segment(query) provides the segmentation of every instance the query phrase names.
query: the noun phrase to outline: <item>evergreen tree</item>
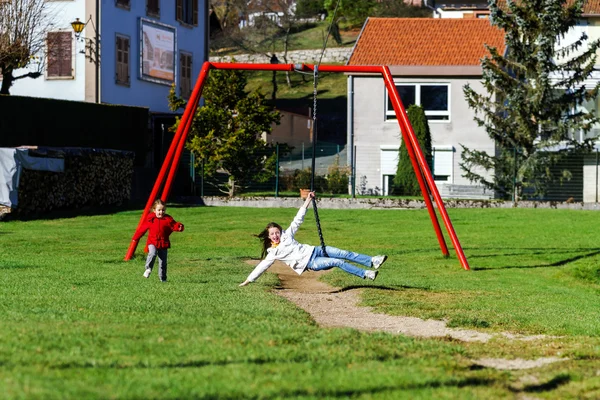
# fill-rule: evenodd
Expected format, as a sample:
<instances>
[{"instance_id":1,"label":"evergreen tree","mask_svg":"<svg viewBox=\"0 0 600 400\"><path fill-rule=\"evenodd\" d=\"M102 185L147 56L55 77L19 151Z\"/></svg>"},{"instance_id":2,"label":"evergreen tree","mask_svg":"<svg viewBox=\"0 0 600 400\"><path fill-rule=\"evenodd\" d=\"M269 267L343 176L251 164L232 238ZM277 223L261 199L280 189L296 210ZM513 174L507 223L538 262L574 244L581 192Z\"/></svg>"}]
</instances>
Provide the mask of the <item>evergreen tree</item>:
<instances>
[{"instance_id":1,"label":"evergreen tree","mask_svg":"<svg viewBox=\"0 0 600 400\"><path fill-rule=\"evenodd\" d=\"M476 111L475 120L496 143L495 155L463 147L462 167L466 172L465 177L494 190L505 197L542 196L553 177L549 169L566 153L590 150L594 138L586 136L598 121L594 110L584 110L581 105L596 98L598 87L586 88L584 82L593 71L599 41L588 42L584 32L574 43L566 41L566 35L577 23L582 14L583 0L538 0L506 2L508 9L498 7L498 0L490 0L491 23L505 32L506 55L500 54L498 49L487 46L490 55L482 60L484 93L477 93L468 84L464 88L464 93L470 107ZM587 138L579 142L580 134ZM568 176L568 170L562 173Z\"/></svg>"},{"instance_id":2,"label":"evergreen tree","mask_svg":"<svg viewBox=\"0 0 600 400\"><path fill-rule=\"evenodd\" d=\"M397 170L394 180L395 192L400 195L415 196L423 195L422 193L406 147L406 143L403 141L399 150L399 156ZM407 114L422 151L426 159L430 169L432 169L432 154L431 135L427 119L424 110L421 106L411 105L407 110Z\"/></svg>"},{"instance_id":3,"label":"evergreen tree","mask_svg":"<svg viewBox=\"0 0 600 400\"><path fill-rule=\"evenodd\" d=\"M186 146L195 156L197 164L203 163L206 176L213 176L218 172L225 172L230 177L223 191L231 197L238 193L251 181L263 182L272 177L275 163L275 155L272 147L260 137L264 132L271 134L271 123L279 123L281 114L271 105L267 104L265 96L257 91L250 93L244 91L248 79L244 71L234 70L212 70L205 83L203 91L204 105L196 110ZM173 87L169 99L172 110L183 107L185 102L176 96Z\"/></svg>"}]
</instances>

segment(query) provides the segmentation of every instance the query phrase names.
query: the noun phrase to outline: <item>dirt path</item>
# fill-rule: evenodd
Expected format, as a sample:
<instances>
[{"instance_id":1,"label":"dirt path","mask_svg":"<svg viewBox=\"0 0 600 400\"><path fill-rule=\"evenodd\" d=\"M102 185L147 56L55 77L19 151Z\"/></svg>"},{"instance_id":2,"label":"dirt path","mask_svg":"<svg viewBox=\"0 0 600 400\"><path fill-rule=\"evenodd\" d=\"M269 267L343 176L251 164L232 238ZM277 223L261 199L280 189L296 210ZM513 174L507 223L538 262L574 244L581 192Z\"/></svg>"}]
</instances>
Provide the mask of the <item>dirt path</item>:
<instances>
[{"instance_id":1,"label":"dirt path","mask_svg":"<svg viewBox=\"0 0 600 400\"><path fill-rule=\"evenodd\" d=\"M280 262L275 262L269 271L278 274L281 284L276 293L292 302L309 313L318 324L323 327L347 327L365 331L382 331L394 334L402 334L407 336L428 338L441 337L450 337L456 340L486 342L497 336L501 336L514 340L536 340L546 338L542 335L528 336L507 333L491 334L472 330L447 328L445 321L427 320L413 317L393 316L373 312L371 308L359 306L361 289L355 289L343 291L320 281L319 277L328 272L319 272L307 271L301 276L297 275L292 269ZM477 365L500 369L522 369L533 368L566 359L552 357L529 360L515 359L511 360L486 358L472 361ZM247 262L255 266L258 260L251 260Z\"/></svg>"}]
</instances>

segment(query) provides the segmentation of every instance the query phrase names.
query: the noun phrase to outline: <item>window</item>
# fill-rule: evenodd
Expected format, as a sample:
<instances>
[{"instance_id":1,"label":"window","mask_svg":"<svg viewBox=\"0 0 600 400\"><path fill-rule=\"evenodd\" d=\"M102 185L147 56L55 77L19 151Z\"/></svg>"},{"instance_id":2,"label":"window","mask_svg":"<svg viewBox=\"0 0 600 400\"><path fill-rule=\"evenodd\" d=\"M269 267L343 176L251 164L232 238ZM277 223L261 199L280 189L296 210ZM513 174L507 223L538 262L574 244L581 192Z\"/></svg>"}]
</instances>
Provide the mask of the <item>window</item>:
<instances>
[{"instance_id":1,"label":"window","mask_svg":"<svg viewBox=\"0 0 600 400\"><path fill-rule=\"evenodd\" d=\"M180 22L184 24L198 26L198 0L176 0L176 19Z\"/></svg>"},{"instance_id":2,"label":"window","mask_svg":"<svg viewBox=\"0 0 600 400\"><path fill-rule=\"evenodd\" d=\"M453 164L454 146L435 146L432 148L433 156L433 169L432 173L436 182L440 182L453 183Z\"/></svg>"},{"instance_id":3,"label":"window","mask_svg":"<svg viewBox=\"0 0 600 400\"><path fill-rule=\"evenodd\" d=\"M120 8L123 8L129 10L131 6L130 3L131 3L130 0L115 0L115 5Z\"/></svg>"},{"instance_id":4,"label":"window","mask_svg":"<svg viewBox=\"0 0 600 400\"><path fill-rule=\"evenodd\" d=\"M394 177L397 171L399 154L398 145L380 145L380 164L382 193L385 196L392 194L393 182Z\"/></svg>"},{"instance_id":5,"label":"window","mask_svg":"<svg viewBox=\"0 0 600 400\"><path fill-rule=\"evenodd\" d=\"M180 52L180 96L187 99L191 96L192 88L192 55L188 53Z\"/></svg>"},{"instance_id":6,"label":"window","mask_svg":"<svg viewBox=\"0 0 600 400\"><path fill-rule=\"evenodd\" d=\"M128 86L130 85L130 41L129 37L117 34L116 37L116 84Z\"/></svg>"},{"instance_id":7,"label":"window","mask_svg":"<svg viewBox=\"0 0 600 400\"><path fill-rule=\"evenodd\" d=\"M410 105L414 104L422 106L429 121L448 121L450 118L449 84L441 84L435 83L433 84L397 84L396 88L404 106L407 110ZM386 120L396 119L396 117L391 100L387 95Z\"/></svg>"},{"instance_id":8,"label":"window","mask_svg":"<svg viewBox=\"0 0 600 400\"><path fill-rule=\"evenodd\" d=\"M159 0L146 0L146 14L149 16L160 17L160 9Z\"/></svg>"},{"instance_id":9,"label":"window","mask_svg":"<svg viewBox=\"0 0 600 400\"><path fill-rule=\"evenodd\" d=\"M73 41L71 32L48 32L47 37L47 78L73 78L72 51L72 47Z\"/></svg>"}]
</instances>

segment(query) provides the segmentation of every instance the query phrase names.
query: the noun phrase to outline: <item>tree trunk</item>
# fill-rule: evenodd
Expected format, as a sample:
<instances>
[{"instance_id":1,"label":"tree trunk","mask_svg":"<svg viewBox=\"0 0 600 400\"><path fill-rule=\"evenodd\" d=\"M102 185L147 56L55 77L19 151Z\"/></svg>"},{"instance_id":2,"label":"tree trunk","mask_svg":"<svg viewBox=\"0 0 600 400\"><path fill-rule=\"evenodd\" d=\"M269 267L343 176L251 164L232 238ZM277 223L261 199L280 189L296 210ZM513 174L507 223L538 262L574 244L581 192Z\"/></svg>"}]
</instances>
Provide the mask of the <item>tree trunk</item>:
<instances>
[{"instance_id":1,"label":"tree trunk","mask_svg":"<svg viewBox=\"0 0 600 400\"><path fill-rule=\"evenodd\" d=\"M233 198L235 194L235 181L233 177L233 176L230 175L228 179L229 192L228 195L231 198Z\"/></svg>"},{"instance_id":2,"label":"tree trunk","mask_svg":"<svg viewBox=\"0 0 600 400\"><path fill-rule=\"evenodd\" d=\"M0 94L6 95L10 94L9 90L14 80L12 68L8 70L3 70L2 73L3 78L2 83L2 85L0 89Z\"/></svg>"},{"instance_id":3,"label":"tree trunk","mask_svg":"<svg viewBox=\"0 0 600 400\"><path fill-rule=\"evenodd\" d=\"M285 30L284 43L284 50L283 55L284 61L286 64L288 63L287 58L288 47L289 41L290 29L289 27ZM290 72L286 70L286 81L289 89L290 88L291 90L292 84L290 74Z\"/></svg>"}]
</instances>

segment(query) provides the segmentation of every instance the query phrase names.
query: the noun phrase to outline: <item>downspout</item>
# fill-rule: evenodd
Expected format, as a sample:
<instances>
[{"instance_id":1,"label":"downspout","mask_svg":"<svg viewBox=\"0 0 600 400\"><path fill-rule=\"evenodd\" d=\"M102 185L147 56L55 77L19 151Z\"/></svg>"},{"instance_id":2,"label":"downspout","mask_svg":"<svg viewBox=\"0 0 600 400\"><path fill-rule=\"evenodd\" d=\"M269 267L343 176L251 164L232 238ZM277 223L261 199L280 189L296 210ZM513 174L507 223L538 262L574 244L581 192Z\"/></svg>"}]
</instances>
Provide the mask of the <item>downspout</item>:
<instances>
[{"instance_id":1,"label":"downspout","mask_svg":"<svg viewBox=\"0 0 600 400\"><path fill-rule=\"evenodd\" d=\"M347 95L348 103L347 107L348 111L347 116L348 120L347 121L347 165L350 165L351 169L351 194L352 198L355 198L356 177L355 175L356 167L354 164L355 157L354 156L354 130L353 121L354 109L353 107L354 101L353 97L354 93L353 83L354 79L353 75L348 75L348 91Z\"/></svg>"},{"instance_id":2,"label":"downspout","mask_svg":"<svg viewBox=\"0 0 600 400\"><path fill-rule=\"evenodd\" d=\"M203 9L205 25L204 44L203 42L204 47L202 56L203 60L202 64L207 61L209 61L209 53L210 27L209 6L209 2L210 1L206 0L202 3L204 3L204 11Z\"/></svg>"}]
</instances>

